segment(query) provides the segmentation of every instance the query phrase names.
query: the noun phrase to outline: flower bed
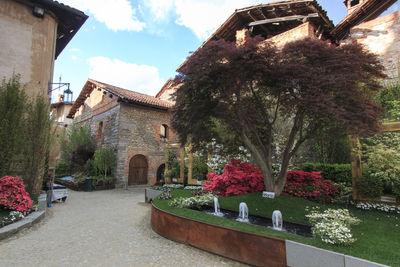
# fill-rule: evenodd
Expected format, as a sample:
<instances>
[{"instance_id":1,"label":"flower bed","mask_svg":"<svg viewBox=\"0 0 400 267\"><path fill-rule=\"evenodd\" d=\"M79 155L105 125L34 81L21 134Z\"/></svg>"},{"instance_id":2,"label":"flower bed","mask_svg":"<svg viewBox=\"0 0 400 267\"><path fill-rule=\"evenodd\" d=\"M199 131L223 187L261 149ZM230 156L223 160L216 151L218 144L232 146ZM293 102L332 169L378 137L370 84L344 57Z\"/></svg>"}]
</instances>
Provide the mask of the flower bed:
<instances>
[{"instance_id":1,"label":"flower bed","mask_svg":"<svg viewBox=\"0 0 400 267\"><path fill-rule=\"evenodd\" d=\"M18 221L24 218L25 216L25 214L21 212L17 211L10 211L7 216L1 217L0 220L0 228Z\"/></svg>"},{"instance_id":2,"label":"flower bed","mask_svg":"<svg viewBox=\"0 0 400 267\"><path fill-rule=\"evenodd\" d=\"M273 210L280 210L283 215L283 220L301 224L310 224L306 216L309 212L306 207L312 208L318 206L322 213L330 208L336 210L340 208L347 208L351 214L361 220L359 224L355 225L351 228L352 236L357 239L354 243L347 246L340 246L323 242L320 237L310 238L302 237L287 233L276 231L260 226L256 226L229 220L210 215L197 211L185 208L170 207L169 203L175 199L181 197L188 198L192 196L188 190L176 189L172 191L173 198L169 200L162 200L156 199L152 202L156 207L163 210L176 215L196 220L239 230L293 241L369 260L393 266L400 266L400 252L398 249L400 237L400 218L395 214L385 213L378 211L365 211L351 206L345 207L335 204L320 204L296 197L288 196L283 196L273 199L262 198L261 193L253 193L244 195L225 197L220 197L219 200L221 208L231 210L238 211L239 202L244 202L248 205L250 214L266 217L271 217Z\"/></svg>"}]
</instances>

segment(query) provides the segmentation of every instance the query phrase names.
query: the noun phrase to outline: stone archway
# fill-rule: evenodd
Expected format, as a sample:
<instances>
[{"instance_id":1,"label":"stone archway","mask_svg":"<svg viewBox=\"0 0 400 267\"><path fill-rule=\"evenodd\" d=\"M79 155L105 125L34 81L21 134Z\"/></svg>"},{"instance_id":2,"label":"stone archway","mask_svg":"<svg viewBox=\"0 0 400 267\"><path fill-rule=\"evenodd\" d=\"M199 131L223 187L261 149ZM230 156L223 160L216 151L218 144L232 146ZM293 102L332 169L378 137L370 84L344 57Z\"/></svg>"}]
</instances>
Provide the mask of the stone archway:
<instances>
[{"instance_id":1,"label":"stone archway","mask_svg":"<svg viewBox=\"0 0 400 267\"><path fill-rule=\"evenodd\" d=\"M165 183L164 175L165 169L165 164L161 164L158 168L157 171L157 178L156 176L157 181L162 181L160 182Z\"/></svg>"},{"instance_id":2,"label":"stone archway","mask_svg":"<svg viewBox=\"0 0 400 267\"><path fill-rule=\"evenodd\" d=\"M148 183L147 179L148 173L148 163L146 158L144 155L138 154L131 158L129 165L128 185L139 185L146 184Z\"/></svg>"}]
</instances>

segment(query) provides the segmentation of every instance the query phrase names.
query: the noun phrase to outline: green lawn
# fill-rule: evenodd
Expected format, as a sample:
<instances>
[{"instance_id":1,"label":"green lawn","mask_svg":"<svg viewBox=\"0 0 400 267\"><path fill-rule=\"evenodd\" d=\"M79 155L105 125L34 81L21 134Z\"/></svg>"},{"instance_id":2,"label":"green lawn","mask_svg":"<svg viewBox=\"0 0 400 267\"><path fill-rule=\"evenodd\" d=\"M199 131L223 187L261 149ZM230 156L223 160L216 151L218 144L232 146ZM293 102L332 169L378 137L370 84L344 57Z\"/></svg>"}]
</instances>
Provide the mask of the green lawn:
<instances>
[{"instance_id":1,"label":"green lawn","mask_svg":"<svg viewBox=\"0 0 400 267\"><path fill-rule=\"evenodd\" d=\"M335 205L323 205L298 198L284 196L274 199L261 198L261 193L254 193L246 195L219 198L221 208L223 208L237 211L240 202L246 202L249 208L249 213L267 217L271 217L273 210L281 210L284 220L303 224L307 224L305 207L309 207L318 206L322 209L330 207L333 208L348 208L353 215L362 220L360 224L352 227L352 231L357 240L355 243L349 246L335 246L324 243L317 238L308 238L282 232L274 231L262 226L251 225L209 215L203 213L198 211L187 209L173 208L168 205L169 200L163 200L155 199L153 202L156 207L181 216L231 228L287 239L342 253L393 266L400 266L400 216L392 214L376 211L364 211L350 207L346 207ZM177 189L173 191L173 197L190 197L190 190Z\"/></svg>"}]
</instances>

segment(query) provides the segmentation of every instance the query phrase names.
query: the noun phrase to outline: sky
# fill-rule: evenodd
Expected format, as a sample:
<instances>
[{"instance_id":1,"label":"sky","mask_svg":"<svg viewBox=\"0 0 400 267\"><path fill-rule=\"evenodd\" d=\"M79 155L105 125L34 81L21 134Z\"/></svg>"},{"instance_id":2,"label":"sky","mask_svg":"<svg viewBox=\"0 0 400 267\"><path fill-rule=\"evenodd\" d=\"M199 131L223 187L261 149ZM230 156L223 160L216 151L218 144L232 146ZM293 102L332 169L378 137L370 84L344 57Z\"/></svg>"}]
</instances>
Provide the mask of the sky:
<instances>
[{"instance_id":1,"label":"sky","mask_svg":"<svg viewBox=\"0 0 400 267\"><path fill-rule=\"evenodd\" d=\"M181 63L207 39L236 9L258 4L272 2L267 0L58 0L60 2L83 11L89 18L62 52L56 60L54 74L54 83L59 82L60 76L62 82L71 84L74 99L76 99L88 78L93 79L137 92L155 96L166 81L176 75L175 71ZM317 0L321 5L335 25L346 16L347 12L342 0ZM397 1L385 14L400 10L400 5ZM62 92L54 91L53 97Z\"/></svg>"}]
</instances>

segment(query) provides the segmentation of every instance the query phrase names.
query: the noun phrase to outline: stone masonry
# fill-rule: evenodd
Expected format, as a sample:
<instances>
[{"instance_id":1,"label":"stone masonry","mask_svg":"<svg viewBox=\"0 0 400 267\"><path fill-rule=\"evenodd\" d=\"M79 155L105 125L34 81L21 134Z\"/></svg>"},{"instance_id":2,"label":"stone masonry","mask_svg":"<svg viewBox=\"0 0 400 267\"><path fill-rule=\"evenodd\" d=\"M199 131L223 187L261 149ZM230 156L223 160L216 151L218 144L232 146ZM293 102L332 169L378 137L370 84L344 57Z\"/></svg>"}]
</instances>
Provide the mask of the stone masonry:
<instances>
[{"instance_id":1,"label":"stone masonry","mask_svg":"<svg viewBox=\"0 0 400 267\"><path fill-rule=\"evenodd\" d=\"M116 176L120 186L125 186L128 181L130 159L136 155L141 154L145 156L148 162L148 183L153 184L156 180L156 173L159 166L165 162L165 150L166 142L160 141L160 128L163 124L168 126L168 140L170 143L176 141L170 125L171 114L165 111L143 106L127 104L121 104L119 125L118 140L117 171Z\"/></svg>"},{"instance_id":2,"label":"stone masonry","mask_svg":"<svg viewBox=\"0 0 400 267\"><path fill-rule=\"evenodd\" d=\"M400 57L400 11L366 22L356 26L351 29L349 38L345 39L342 43L351 43L355 42L361 44L371 52L377 54L386 68L386 71L390 78L394 78L398 77L398 72Z\"/></svg>"},{"instance_id":3,"label":"stone masonry","mask_svg":"<svg viewBox=\"0 0 400 267\"><path fill-rule=\"evenodd\" d=\"M176 137L171 129L170 125L171 113L166 109L144 104L134 103L122 99L116 93L130 94L134 92L117 87L117 91L112 91L113 86L99 83L89 80L86 84L81 93L83 99L81 104L76 104L76 110L73 115L77 123L90 129L90 131L96 142L96 149L105 148L111 148L115 153L117 160L117 165L115 170L116 184L117 187L126 187L128 183L130 160L137 155L142 155L146 158L148 166L147 184L152 184L156 182L157 169L165 162L165 147L167 143L173 143L177 141ZM167 140L161 140L160 133L162 125L166 125L168 130L167 135ZM156 98L148 96L144 96L152 100Z\"/></svg>"}]
</instances>

